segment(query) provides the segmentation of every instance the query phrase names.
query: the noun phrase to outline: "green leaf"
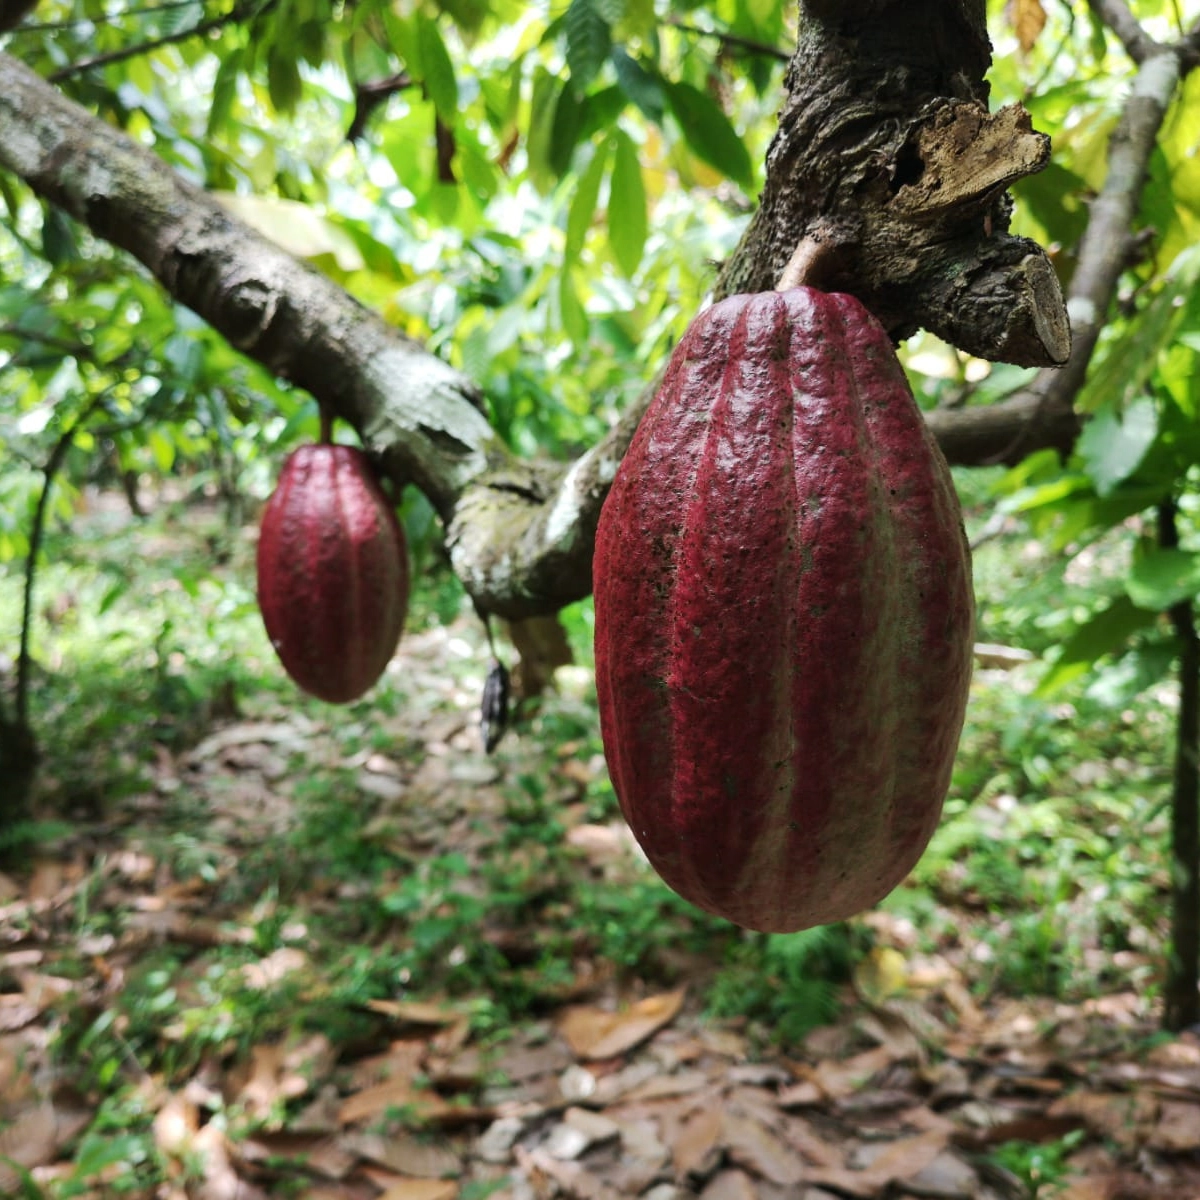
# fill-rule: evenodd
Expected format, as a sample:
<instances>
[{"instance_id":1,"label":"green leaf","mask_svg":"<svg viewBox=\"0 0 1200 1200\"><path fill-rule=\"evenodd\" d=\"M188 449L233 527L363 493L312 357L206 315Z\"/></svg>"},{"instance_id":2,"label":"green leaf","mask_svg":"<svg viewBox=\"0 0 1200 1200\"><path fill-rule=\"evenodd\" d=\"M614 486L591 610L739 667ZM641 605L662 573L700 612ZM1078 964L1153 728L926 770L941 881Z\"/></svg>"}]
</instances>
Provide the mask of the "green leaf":
<instances>
[{"instance_id":1,"label":"green leaf","mask_svg":"<svg viewBox=\"0 0 1200 1200\"><path fill-rule=\"evenodd\" d=\"M681 82L666 82L667 100L689 146L698 157L748 190L753 185L753 168L748 150L721 108L709 95L690 84Z\"/></svg>"},{"instance_id":2,"label":"green leaf","mask_svg":"<svg viewBox=\"0 0 1200 1200\"><path fill-rule=\"evenodd\" d=\"M1047 697L1072 680L1084 674L1100 658L1123 648L1133 634L1153 624L1157 618L1156 614L1138 607L1126 596L1119 596L1079 627L1064 644L1057 660L1043 676L1036 690L1040 696Z\"/></svg>"},{"instance_id":3,"label":"green leaf","mask_svg":"<svg viewBox=\"0 0 1200 1200\"><path fill-rule=\"evenodd\" d=\"M586 112L585 101L571 87L564 85L557 98L550 135L548 153L548 165L560 179L570 169L573 155L580 138Z\"/></svg>"},{"instance_id":4,"label":"green leaf","mask_svg":"<svg viewBox=\"0 0 1200 1200\"><path fill-rule=\"evenodd\" d=\"M529 177L535 188L544 193L550 190L560 177L553 165L552 151L558 104L561 98L559 81L544 68L539 66L535 69L530 108L530 123L526 143Z\"/></svg>"},{"instance_id":5,"label":"green leaf","mask_svg":"<svg viewBox=\"0 0 1200 1200\"><path fill-rule=\"evenodd\" d=\"M572 0L565 15L566 55L572 87L580 94L584 92L598 73L610 53L612 43L611 28L601 10L599 0Z\"/></svg>"},{"instance_id":6,"label":"green leaf","mask_svg":"<svg viewBox=\"0 0 1200 1200\"><path fill-rule=\"evenodd\" d=\"M1169 345L1183 312L1182 300L1193 292L1200 277L1200 247L1193 247L1178 255L1173 262L1164 284L1134 320L1113 326L1122 331L1093 369L1079 395L1077 406L1082 412L1098 412L1106 408L1118 408L1132 397L1143 392L1158 363L1160 353Z\"/></svg>"},{"instance_id":7,"label":"green leaf","mask_svg":"<svg viewBox=\"0 0 1200 1200\"><path fill-rule=\"evenodd\" d=\"M626 132L618 127L610 137L613 158L608 207L608 226L609 242L618 265L627 278L633 276L641 262L647 234L647 203L641 167L636 146Z\"/></svg>"},{"instance_id":8,"label":"green leaf","mask_svg":"<svg viewBox=\"0 0 1200 1200\"><path fill-rule=\"evenodd\" d=\"M60 266L68 261L80 257L74 229L70 219L62 210L54 206L46 205L43 210L42 240L42 252L49 263L53 266Z\"/></svg>"},{"instance_id":9,"label":"green leaf","mask_svg":"<svg viewBox=\"0 0 1200 1200\"><path fill-rule=\"evenodd\" d=\"M1131 601L1141 609L1157 612L1164 611L1179 601L1193 598L1200 593L1200 556L1193 552L1172 548L1152 550L1135 562L1126 581L1126 591Z\"/></svg>"},{"instance_id":10,"label":"green leaf","mask_svg":"<svg viewBox=\"0 0 1200 1200\"><path fill-rule=\"evenodd\" d=\"M586 341L588 332L588 322L586 312L576 289L571 269L565 266L559 278L560 316L564 330L575 345L581 345Z\"/></svg>"},{"instance_id":11,"label":"green leaf","mask_svg":"<svg viewBox=\"0 0 1200 1200\"><path fill-rule=\"evenodd\" d=\"M568 267L577 261L595 212L601 183L609 155L609 147L607 143L597 148L580 178L568 211L564 263Z\"/></svg>"},{"instance_id":12,"label":"green leaf","mask_svg":"<svg viewBox=\"0 0 1200 1200\"><path fill-rule=\"evenodd\" d=\"M489 12L489 0L439 0L438 7L449 15L458 26L468 32L476 32Z\"/></svg>"},{"instance_id":13,"label":"green leaf","mask_svg":"<svg viewBox=\"0 0 1200 1200\"><path fill-rule=\"evenodd\" d=\"M300 24L296 31L296 47L299 58L310 66L319 67L323 64L325 57L326 38L328 31L326 23L320 20L307 20Z\"/></svg>"},{"instance_id":14,"label":"green leaf","mask_svg":"<svg viewBox=\"0 0 1200 1200\"><path fill-rule=\"evenodd\" d=\"M1150 396L1140 396L1127 405L1121 413L1109 407L1099 411L1085 424L1078 443L1078 450L1097 493L1103 497L1110 495L1117 486L1132 475L1141 463L1157 435L1159 426L1158 406Z\"/></svg>"},{"instance_id":15,"label":"green leaf","mask_svg":"<svg viewBox=\"0 0 1200 1200\"><path fill-rule=\"evenodd\" d=\"M207 125L207 134L210 138L228 121L237 92L237 82L243 66L244 50L238 46L222 59L214 80L212 96Z\"/></svg>"},{"instance_id":16,"label":"green leaf","mask_svg":"<svg viewBox=\"0 0 1200 1200\"><path fill-rule=\"evenodd\" d=\"M276 111L283 114L292 112L301 97L302 89L302 82L297 63L293 57L284 53L275 45L269 50L267 63L268 93L272 104Z\"/></svg>"},{"instance_id":17,"label":"green leaf","mask_svg":"<svg viewBox=\"0 0 1200 1200\"><path fill-rule=\"evenodd\" d=\"M754 23L754 30L760 37L773 32L780 22L780 11L781 7L776 0L745 0L744 7L746 14Z\"/></svg>"},{"instance_id":18,"label":"green leaf","mask_svg":"<svg viewBox=\"0 0 1200 1200\"><path fill-rule=\"evenodd\" d=\"M458 85L452 61L436 22L424 14L420 14L418 18L417 31L422 79L427 93L443 122L452 129L455 125L458 113Z\"/></svg>"},{"instance_id":19,"label":"green leaf","mask_svg":"<svg viewBox=\"0 0 1200 1200\"><path fill-rule=\"evenodd\" d=\"M663 122L667 101L662 78L630 55L622 46L613 47L610 57L615 69L619 86L629 100L640 109L647 118L658 125Z\"/></svg>"},{"instance_id":20,"label":"green leaf","mask_svg":"<svg viewBox=\"0 0 1200 1200\"><path fill-rule=\"evenodd\" d=\"M588 94L583 101L583 121L580 133L581 140L590 138L599 132L607 132L615 125L618 118L627 106L626 97L618 86L613 85Z\"/></svg>"}]
</instances>

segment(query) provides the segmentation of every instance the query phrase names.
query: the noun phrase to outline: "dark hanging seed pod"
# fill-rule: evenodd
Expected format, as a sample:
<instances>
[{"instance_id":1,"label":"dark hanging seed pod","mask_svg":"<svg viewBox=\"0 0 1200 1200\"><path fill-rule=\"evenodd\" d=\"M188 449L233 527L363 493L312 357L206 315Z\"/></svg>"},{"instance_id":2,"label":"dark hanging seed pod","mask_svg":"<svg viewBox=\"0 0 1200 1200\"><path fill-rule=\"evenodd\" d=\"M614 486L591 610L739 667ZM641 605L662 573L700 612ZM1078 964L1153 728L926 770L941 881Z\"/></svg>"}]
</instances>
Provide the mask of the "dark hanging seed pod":
<instances>
[{"instance_id":1,"label":"dark hanging seed pod","mask_svg":"<svg viewBox=\"0 0 1200 1200\"><path fill-rule=\"evenodd\" d=\"M480 726L486 753L492 753L508 727L510 687L508 669L498 660L493 660L485 682L482 700Z\"/></svg>"}]
</instances>

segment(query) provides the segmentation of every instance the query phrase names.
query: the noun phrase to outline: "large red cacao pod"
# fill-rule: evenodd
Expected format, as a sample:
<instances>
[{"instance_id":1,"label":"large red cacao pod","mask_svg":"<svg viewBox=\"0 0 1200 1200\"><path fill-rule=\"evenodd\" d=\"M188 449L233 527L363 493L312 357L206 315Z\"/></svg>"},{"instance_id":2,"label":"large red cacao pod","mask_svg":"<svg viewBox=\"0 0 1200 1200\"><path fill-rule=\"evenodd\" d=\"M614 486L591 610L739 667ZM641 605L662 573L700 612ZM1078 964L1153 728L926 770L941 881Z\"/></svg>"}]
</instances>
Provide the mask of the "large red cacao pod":
<instances>
[{"instance_id":1,"label":"large red cacao pod","mask_svg":"<svg viewBox=\"0 0 1200 1200\"><path fill-rule=\"evenodd\" d=\"M264 509L257 552L258 601L268 635L288 675L304 690L328 702L345 703L360 697L377 681L396 649L407 610L409 579L406 541L392 506L380 488L366 455L355 447L322 443L298 448L286 459L277 486Z\"/></svg>"},{"instance_id":2,"label":"large red cacao pod","mask_svg":"<svg viewBox=\"0 0 1200 1200\"><path fill-rule=\"evenodd\" d=\"M969 553L950 470L926 428L885 330L854 297L801 288L722 300L695 319L669 361L665 377L615 477L599 521L594 564L596 678L604 749L622 812L655 869L673 889L699 907L754 930L791 931L846 918L878 902L906 876L925 848L939 819L964 718L971 668L974 618Z\"/></svg>"}]
</instances>

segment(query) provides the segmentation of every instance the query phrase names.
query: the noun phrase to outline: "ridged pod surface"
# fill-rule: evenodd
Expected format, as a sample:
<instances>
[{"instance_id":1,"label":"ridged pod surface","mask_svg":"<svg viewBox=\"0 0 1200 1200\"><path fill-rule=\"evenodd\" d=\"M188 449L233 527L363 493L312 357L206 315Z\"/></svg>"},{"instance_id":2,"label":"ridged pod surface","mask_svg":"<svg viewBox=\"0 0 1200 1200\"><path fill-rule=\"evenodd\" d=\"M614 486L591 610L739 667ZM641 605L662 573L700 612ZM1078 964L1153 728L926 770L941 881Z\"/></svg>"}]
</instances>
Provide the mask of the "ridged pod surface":
<instances>
[{"instance_id":1,"label":"ridged pod surface","mask_svg":"<svg viewBox=\"0 0 1200 1200\"><path fill-rule=\"evenodd\" d=\"M264 509L257 552L258 601L268 635L288 675L304 690L328 702L347 703L364 694L379 678L395 651L406 615L409 585L406 541L391 504L385 496L364 453L353 446L322 444L300 447L287 457L276 488Z\"/></svg>"},{"instance_id":2,"label":"ridged pod surface","mask_svg":"<svg viewBox=\"0 0 1200 1200\"><path fill-rule=\"evenodd\" d=\"M596 678L605 755L623 814L654 868L673 889L697 906L751 929L790 931L843 919L878 902L904 878L922 854L938 822L962 726L971 673L974 615L969 556L959 502L944 458L928 433L886 332L851 296L801 289L723 299L696 318L675 351L660 387L617 474L599 520L594 565Z\"/></svg>"}]
</instances>

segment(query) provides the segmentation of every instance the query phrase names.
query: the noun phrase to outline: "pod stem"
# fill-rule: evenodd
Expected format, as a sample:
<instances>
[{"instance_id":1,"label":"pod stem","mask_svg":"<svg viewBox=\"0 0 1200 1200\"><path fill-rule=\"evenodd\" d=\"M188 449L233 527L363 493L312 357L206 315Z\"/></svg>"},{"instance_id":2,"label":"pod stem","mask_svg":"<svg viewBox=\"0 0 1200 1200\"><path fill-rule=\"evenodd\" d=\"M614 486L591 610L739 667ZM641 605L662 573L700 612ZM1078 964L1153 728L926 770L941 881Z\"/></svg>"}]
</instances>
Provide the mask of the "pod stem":
<instances>
[{"instance_id":1,"label":"pod stem","mask_svg":"<svg viewBox=\"0 0 1200 1200\"><path fill-rule=\"evenodd\" d=\"M840 263L841 254L838 242L830 228L819 223L801 239L779 277L775 290L782 292L798 287L809 287L828 291L831 278Z\"/></svg>"},{"instance_id":2,"label":"pod stem","mask_svg":"<svg viewBox=\"0 0 1200 1200\"><path fill-rule=\"evenodd\" d=\"M485 611L478 603L473 600L472 602L477 616L481 622L484 628L489 650L493 659L499 660L495 644L490 614Z\"/></svg>"},{"instance_id":3,"label":"pod stem","mask_svg":"<svg viewBox=\"0 0 1200 1200\"><path fill-rule=\"evenodd\" d=\"M319 439L322 444L330 444L332 441L333 415L323 404L320 408L320 435Z\"/></svg>"}]
</instances>

